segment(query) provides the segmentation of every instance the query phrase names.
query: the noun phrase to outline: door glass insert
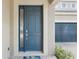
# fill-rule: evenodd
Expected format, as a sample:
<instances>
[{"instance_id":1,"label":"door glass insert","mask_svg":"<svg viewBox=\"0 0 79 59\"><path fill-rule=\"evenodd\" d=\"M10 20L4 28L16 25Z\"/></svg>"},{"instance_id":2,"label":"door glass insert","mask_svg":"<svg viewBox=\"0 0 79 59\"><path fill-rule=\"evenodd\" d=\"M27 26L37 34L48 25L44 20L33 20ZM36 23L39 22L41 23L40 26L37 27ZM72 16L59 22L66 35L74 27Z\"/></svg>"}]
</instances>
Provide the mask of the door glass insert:
<instances>
[{"instance_id":1,"label":"door glass insert","mask_svg":"<svg viewBox=\"0 0 79 59\"><path fill-rule=\"evenodd\" d=\"M23 29L24 25L24 9L21 7L19 11L19 17L20 15L19 24L19 34L20 38L19 36L20 41L20 45L18 46L22 49L19 50L23 50L24 46L24 27Z\"/></svg>"}]
</instances>

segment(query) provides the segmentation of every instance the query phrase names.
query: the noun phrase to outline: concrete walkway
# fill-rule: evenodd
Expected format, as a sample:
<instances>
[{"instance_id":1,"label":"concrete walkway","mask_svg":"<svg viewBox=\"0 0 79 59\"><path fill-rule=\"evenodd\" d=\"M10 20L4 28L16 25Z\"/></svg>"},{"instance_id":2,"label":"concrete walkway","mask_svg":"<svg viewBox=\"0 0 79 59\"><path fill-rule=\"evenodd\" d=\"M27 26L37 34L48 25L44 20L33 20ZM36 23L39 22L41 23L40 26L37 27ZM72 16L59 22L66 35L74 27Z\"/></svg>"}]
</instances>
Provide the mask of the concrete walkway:
<instances>
[{"instance_id":1,"label":"concrete walkway","mask_svg":"<svg viewBox=\"0 0 79 59\"><path fill-rule=\"evenodd\" d=\"M44 56L40 58L42 59L58 59L54 56L46 56L44 57Z\"/></svg>"}]
</instances>

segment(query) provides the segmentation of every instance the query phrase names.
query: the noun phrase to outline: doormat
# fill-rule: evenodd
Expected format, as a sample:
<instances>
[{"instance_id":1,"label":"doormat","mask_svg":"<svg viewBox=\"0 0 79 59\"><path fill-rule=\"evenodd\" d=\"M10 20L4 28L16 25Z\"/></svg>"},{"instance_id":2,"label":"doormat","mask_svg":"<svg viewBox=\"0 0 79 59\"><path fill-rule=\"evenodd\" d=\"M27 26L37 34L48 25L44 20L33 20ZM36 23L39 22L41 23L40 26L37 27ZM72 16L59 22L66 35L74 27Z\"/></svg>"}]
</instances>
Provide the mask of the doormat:
<instances>
[{"instance_id":1,"label":"doormat","mask_svg":"<svg viewBox=\"0 0 79 59\"><path fill-rule=\"evenodd\" d=\"M41 57L39 56L30 56L26 57L26 56L22 58L24 59L41 59Z\"/></svg>"}]
</instances>

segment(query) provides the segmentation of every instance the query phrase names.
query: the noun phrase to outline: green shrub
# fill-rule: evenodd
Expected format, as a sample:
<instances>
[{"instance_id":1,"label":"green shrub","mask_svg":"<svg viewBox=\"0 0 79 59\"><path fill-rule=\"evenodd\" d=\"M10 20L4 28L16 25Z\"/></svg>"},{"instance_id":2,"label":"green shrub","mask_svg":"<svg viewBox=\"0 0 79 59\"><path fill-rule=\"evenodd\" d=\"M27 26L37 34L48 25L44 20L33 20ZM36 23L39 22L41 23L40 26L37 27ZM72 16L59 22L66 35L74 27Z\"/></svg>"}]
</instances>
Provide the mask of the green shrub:
<instances>
[{"instance_id":1,"label":"green shrub","mask_svg":"<svg viewBox=\"0 0 79 59\"><path fill-rule=\"evenodd\" d=\"M56 47L55 50L55 55L57 58L58 59L74 59L74 57L71 52L66 51L62 48L60 47Z\"/></svg>"}]
</instances>

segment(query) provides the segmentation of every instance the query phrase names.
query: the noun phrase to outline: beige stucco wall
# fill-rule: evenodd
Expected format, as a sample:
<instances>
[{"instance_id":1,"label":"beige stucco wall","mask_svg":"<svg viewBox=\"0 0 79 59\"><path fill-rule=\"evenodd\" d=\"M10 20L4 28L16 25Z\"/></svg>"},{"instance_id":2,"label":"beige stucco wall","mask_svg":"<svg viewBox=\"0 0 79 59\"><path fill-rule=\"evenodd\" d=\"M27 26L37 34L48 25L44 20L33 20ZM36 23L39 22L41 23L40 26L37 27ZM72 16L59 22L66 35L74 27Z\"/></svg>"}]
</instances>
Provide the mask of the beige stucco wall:
<instances>
[{"instance_id":1,"label":"beige stucco wall","mask_svg":"<svg viewBox=\"0 0 79 59\"><path fill-rule=\"evenodd\" d=\"M53 1L48 7L48 55L49 55L51 56L55 54L55 23L54 25L55 21L55 9L54 11L55 7L55 5L61 0L53 0Z\"/></svg>"},{"instance_id":2,"label":"beige stucco wall","mask_svg":"<svg viewBox=\"0 0 79 59\"><path fill-rule=\"evenodd\" d=\"M10 47L10 0L2 0L2 59L8 59L9 57L9 52L11 51L8 51L8 47Z\"/></svg>"},{"instance_id":3,"label":"beige stucco wall","mask_svg":"<svg viewBox=\"0 0 79 59\"><path fill-rule=\"evenodd\" d=\"M76 15L71 14L73 15L63 15L59 14L61 15L55 15L55 22L77 22L77 15L75 14Z\"/></svg>"},{"instance_id":4,"label":"beige stucco wall","mask_svg":"<svg viewBox=\"0 0 79 59\"><path fill-rule=\"evenodd\" d=\"M14 48L13 50L14 46L14 21L13 23L14 19L14 0L10 0L10 56L11 58L14 54Z\"/></svg>"},{"instance_id":5,"label":"beige stucco wall","mask_svg":"<svg viewBox=\"0 0 79 59\"><path fill-rule=\"evenodd\" d=\"M55 22L70 22L68 23L73 22L77 22L77 12L76 11L74 12L55 12ZM73 54L74 58L75 59L77 59L77 42L56 42L55 44L56 46L64 48L65 50L71 52ZM77 1L75 0L59 0L62 1Z\"/></svg>"},{"instance_id":6,"label":"beige stucco wall","mask_svg":"<svg viewBox=\"0 0 79 59\"><path fill-rule=\"evenodd\" d=\"M64 48L65 50L70 52L74 55L74 59L77 59L77 42L56 42L55 44L56 46ZM77 18L76 11L74 15L73 13L71 14L65 14L64 12L64 15L60 15L62 14L58 15L55 15L55 22L77 22Z\"/></svg>"}]
</instances>

